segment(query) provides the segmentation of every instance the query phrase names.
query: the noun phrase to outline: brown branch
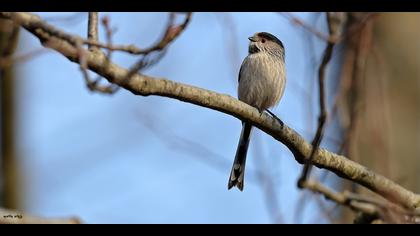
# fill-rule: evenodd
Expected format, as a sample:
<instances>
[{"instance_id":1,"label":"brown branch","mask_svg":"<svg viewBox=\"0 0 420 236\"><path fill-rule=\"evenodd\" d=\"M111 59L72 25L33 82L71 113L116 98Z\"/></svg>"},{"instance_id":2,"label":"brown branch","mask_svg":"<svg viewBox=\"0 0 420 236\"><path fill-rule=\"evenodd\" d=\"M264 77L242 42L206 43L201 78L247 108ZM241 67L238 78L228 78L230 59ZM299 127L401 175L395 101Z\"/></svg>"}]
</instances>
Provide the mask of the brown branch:
<instances>
[{"instance_id":1,"label":"brown branch","mask_svg":"<svg viewBox=\"0 0 420 236\"><path fill-rule=\"evenodd\" d=\"M420 220L420 214L419 210L409 210L405 209L400 206L387 201L352 193L347 191L341 192L335 192L319 182L309 180L303 183L303 187L315 193L322 194L327 199L333 201L339 205L348 206L349 208L357 213L362 213L364 218L368 217L371 221L373 220L380 219L388 223L408 223L415 222ZM356 221L362 220L356 218Z\"/></svg>"},{"instance_id":2,"label":"brown branch","mask_svg":"<svg viewBox=\"0 0 420 236\"><path fill-rule=\"evenodd\" d=\"M77 218L73 217L67 218L45 218L29 215L20 211L5 209L0 208L0 224L81 224L81 220Z\"/></svg>"},{"instance_id":3,"label":"brown branch","mask_svg":"<svg viewBox=\"0 0 420 236\"><path fill-rule=\"evenodd\" d=\"M327 199L332 201L340 205L347 206L351 209L356 212L360 212L370 216L375 219L379 218L379 212L376 206L371 204L361 204L352 200L345 192L341 193L335 192L327 187L318 182L309 180L302 183L302 187L316 193L323 195Z\"/></svg>"},{"instance_id":4,"label":"brown branch","mask_svg":"<svg viewBox=\"0 0 420 236\"><path fill-rule=\"evenodd\" d=\"M82 73L84 79L87 87L90 91L94 91L106 94L113 94L115 91L113 86L102 86L98 84L100 78L95 80L92 80L89 75L88 67L87 62L87 57L88 51L83 48L81 43L78 43L76 47L77 49L79 61L79 68ZM47 42L47 44L49 43L51 42Z\"/></svg>"},{"instance_id":5,"label":"brown branch","mask_svg":"<svg viewBox=\"0 0 420 236\"><path fill-rule=\"evenodd\" d=\"M14 56L12 55L10 56L0 57L0 69L8 67L18 63L22 63L29 60L41 55L47 52L50 52L44 47L42 47L26 53L22 55L18 55Z\"/></svg>"},{"instance_id":6,"label":"brown branch","mask_svg":"<svg viewBox=\"0 0 420 236\"><path fill-rule=\"evenodd\" d=\"M326 68L332 56L333 50L335 43L333 42L328 42L325 50L323 56L322 61L319 67L318 74L319 94L319 98L320 114L318 118L318 125L316 133L312 141L313 148L310 155L308 163L305 164L301 175L298 181L298 187L302 188L302 183L307 180L310 173L311 167L310 163L315 154L319 147L323 137L324 129L325 124L327 116L325 92L325 83L324 85ZM330 37L335 37L341 33L342 21L343 16L339 13L327 13L327 19L330 35Z\"/></svg>"},{"instance_id":7,"label":"brown branch","mask_svg":"<svg viewBox=\"0 0 420 236\"><path fill-rule=\"evenodd\" d=\"M79 50L80 58L80 69L85 80L87 86L90 91L94 91L106 94L112 94L116 92L118 87L114 85L103 86L99 84L102 77L98 76L95 80L91 80L88 71L85 57L86 55L82 45L83 41L78 40L77 46ZM87 37L89 41L94 42L99 42L98 31L98 12L89 12L88 23ZM110 29L109 30L108 20L103 20L102 23L106 29L107 41L108 45L111 45L111 41L112 33ZM99 53L99 47L92 45L87 46L91 52L95 53ZM107 57L109 61L111 56L112 50L108 50Z\"/></svg>"},{"instance_id":8,"label":"brown branch","mask_svg":"<svg viewBox=\"0 0 420 236\"><path fill-rule=\"evenodd\" d=\"M184 31L191 19L193 13L188 12L184 21L181 25L174 26L175 13L171 13L169 22L166 28L165 32L159 41L150 47L145 49L141 49L133 45L110 45L95 41L91 40L83 40L83 43L89 45L98 47L114 51L120 51L135 55L146 55L154 51L159 51L164 49Z\"/></svg>"},{"instance_id":9,"label":"brown branch","mask_svg":"<svg viewBox=\"0 0 420 236\"><path fill-rule=\"evenodd\" d=\"M357 33L363 30L363 29L366 25L369 22L373 19L380 15L380 13L376 12L370 12L372 13L368 13L362 14L362 19L358 19L358 23L352 24L351 25L346 32L342 34L338 41L342 41L349 38L350 37L354 36ZM353 18L355 14L353 14ZM347 13L350 14L352 13Z\"/></svg>"},{"instance_id":10,"label":"brown branch","mask_svg":"<svg viewBox=\"0 0 420 236\"><path fill-rule=\"evenodd\" d=\"M192 14L191 12L188 12L184 21L181 25L174 26L175 17L175 13L170 13L169 20L164 34L160 41L153 46L148 49L143 50L144 57L140 59L133 65L131 67L126 77L126 81L130 79L134 74L145 68L158 62L163 56L165 51L162 50L166 48L169 43L179 36L181 32L183 32L190 21ZM153 59L149 59L149 54L155 51L160 51L160 53Z\"/></svg>"},{"instance_id":11,"label":"brown branch","mask_svg":"<svg viewBox=\"0 0 420 236\"><path fill-rule=\"evenodd\" d=\"M89 12L88 19L88 31L87 36L88 40L93 42L97 42L99 41L98 32L98 12ZM93 45L89 45L89 50L93 51L98 49L99 48Z\"/></svg>"},{"instance_id":12,"label":"brown branch","mask_svg":"<svg viewBox=\"0 0 420 236\"><path fill-rule=\"evenodd\" d=\"M230 96L161 78L155 78L140 74L135 74L127 82L125 79L129 71L107 60L106 56L102 53L92 53L87 50L86 55L87 68L106 78L110 82L122 87L136 95L146 96L155 95L171 98L219 111L249 122L285 145L292 152L299 163L303 163L308 160L313 149L311 144L305 141L302 136L286 125L282 125L274 118L265 113L261 114L258 110ZM420 207L420 196L406 189L394 182L345 157L319 147L310 162L317 167L327 169L342 177L364 186L389 200L409 209ZM15 22L40 39L42 44L51 48L60 53L71 61L78 63L80 59L77 47L73 43L75 37L69 34L61 35L71 40L64 40L53 32L49 32L52 27L35 15L28 13L7 13L1 12L0 17L11 19Z\"/></svg>"},{"instance_id":13,"label":"brown branch","mask_svg":"<svg viewBox=\"0 0 420 236\"><path fill-rule=\"evenodd\" d=\"M334 43L335 43L334 39L333 39L327 35L326 35L318 30L312 26L306 23L298 17L297 17L290 13L289 13L284 12L279 14L281 15L287 19L293 24L297 25L308 31L317 37L327 42Z\"/></svg>"},{"instance_id":14,"label":"brown branch","mask_svg":"<svg viewBox=\"0 0 420 236\"><path fill-rule=\"evenodd\" d=\"M107 45L110 46L113 44L112 41L112 36L114 32L115 31L111 29L110 25L110 21L108 16L104 16L101 20L101 23L104 28L106 33L106 37ZM113 50L108 49L107 54L108 61L109 59L110 61Z\"/></svg>"},{"instance_id":15,"label":"brown branch","mask_svg":"<svg viewBox=\"0 0 420 236\"><path fill-rule=\"evenodd\" d=\"M90 91L96 91L105 93L109 93L111 91L107 91L106 87L102 87L97 84L97 80L95 81L91 80L89 74L86 62L86 54L82 44L82 40L77 40L77 49L78 47L80 69L82 73L84 80L85 78L86 85ZM98 37L98 12L89 12L88 17L88 25L87 36L88 40L94 42L98 42L99 38ZM95 53L99 51L98 47L89 44L89 50Z\"/></svg>"},{"instance_id":16,"label":"brown branch","mask_svg":"<svg viewBox=\"0 0 420 236\"><path fill-rule=\"evenodd\" d=\"M192 14L191 12L188 12L184 21L181 25L174 25L175 13L171 13L169 23L166 28L164 33L160 40L149 48L143 49L138 48L134 45L110 45L102 43L94 39L84 39L78 36L70 36L63 32L50 25L46 26L49 33L59 38L66 40L74 45L76 45L79 40L84 44L101 48L108 49L114 51L120 51L128 53L135 55L146 55L154 51L158 51L162 50L168 46L172 42L183 32L191 20ZM97 13L92 11L89 15L89 19L91 19L88 23L92 30L93 35L95 34L94 31L95 27L97 30ZM40 20L39 16L32 15ZM39 22L32 22L32 24L36 24Z\"/></svg>"},{"instance_id":17,"label":"brown branch","mask_svg":"<svg viewBox=\"0 0 420 236\"><path fill-rule=\"evenodd\" d=\"M319 38L328 43L332 43L337 44L341 42L351 36L355 34L356 32L361 30L364 26L370 19L379 15L379 13L369 13L365 14L364 18L359 21L359 24L355 25L352 27L346 32L340 35L331 36L328 36L318 30L314 27L305 22L298 17L295 16L290 13L279 13L287 19L292 23L301 27L314 35ZM338 14L342 14L344 13L340 13Z\"/></svg>"},{"instance_id":18,"label":"brown branch","mask_svg":"<svg viewBox=\"0 0 420 236\"><path fill-rule=\"evenodd\" d=\"M106 16L105 16L101 19L101 23L105 30L106 34L106 41L108 46L111 46L112 44L112 38L114 31L110 26L110 21L108 17ZM108 93L112 94L118 91L119 87L113 84L112 84L108 86L105 86L106 90L111 91ZM108 61L111 61L113 50L108 49L107 52L106 56ZM102 78L101 76L98 76L94 83L97 84Z\"/></svg>"},{"instance_id":19,"label":"brown branch","mask_svg":"<svg viewBox=\"0 0 420 236\"><path fill-rule=\"evenodd\" d=\"M185 29L189 23L191 19L192 13L188 12L186 15L184 22L180 25L175 26L174 23L175 17L175 13L171 13L170 15L170 19L168 25L164 34L160 41L156 44L148 49L143 50L143 54L147 54L153 51L158 51L163 49L181 34Z\"/></svg>"}]
</instances>

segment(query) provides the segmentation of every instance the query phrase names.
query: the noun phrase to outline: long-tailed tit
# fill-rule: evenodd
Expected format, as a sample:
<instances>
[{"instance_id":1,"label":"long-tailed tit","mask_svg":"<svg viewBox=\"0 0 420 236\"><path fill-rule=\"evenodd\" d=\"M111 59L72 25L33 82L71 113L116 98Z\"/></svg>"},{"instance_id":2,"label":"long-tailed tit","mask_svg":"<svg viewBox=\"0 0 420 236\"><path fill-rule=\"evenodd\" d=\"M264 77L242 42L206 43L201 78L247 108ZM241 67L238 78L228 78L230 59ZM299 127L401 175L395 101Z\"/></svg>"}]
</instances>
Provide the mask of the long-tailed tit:
<instances>
[{"instance_id":1,"label":"long-tailed tit","mask_svg":"<svg viewBox=\"0 0 420 236\"><path fill-rule=\"evenodd\" d=\"M285 65L285 50L283 44L278 38L271 34L266 32L259 32L248 38L250 40L249 47L249 53L242 63L239 74L238 83L238 99L256 108L261 112L278 104L284 92L286 82ZM249 122L242 122L242 130L228 184L228 189L236 186L243 192L246 158L252 126Z\"/></svg>"}]
</instances>

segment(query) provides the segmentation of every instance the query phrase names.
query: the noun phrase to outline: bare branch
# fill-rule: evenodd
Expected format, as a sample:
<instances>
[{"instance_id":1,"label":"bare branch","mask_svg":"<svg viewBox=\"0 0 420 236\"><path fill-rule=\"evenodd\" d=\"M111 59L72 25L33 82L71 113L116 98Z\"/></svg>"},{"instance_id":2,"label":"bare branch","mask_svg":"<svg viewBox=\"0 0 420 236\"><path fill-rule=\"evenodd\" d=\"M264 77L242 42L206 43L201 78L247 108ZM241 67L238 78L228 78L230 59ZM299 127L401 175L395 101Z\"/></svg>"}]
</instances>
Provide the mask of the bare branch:
<instances>
[{"instance_id":1,"label":"bare branch","mask_svg":"<svg viewBox=\"0 0 420 236\"><path fill-rule=\"evenodd\" d=\"M292 23L301 27L314 35L319 38L329 43L333 43L335 44L339 43L355 33L365 26L364 25L372 18L375 17L380 14L378 13L367 13L363 19L361 19L359 24L351 28L346 32L342 34L333 36L328 36L318 30L312 26L306 23L298 17L295 16L290 13L281 13L279 14L283 16L286 18Z\"/></svg>"},{"instance_id":2,"label":"bare branch","mask_svg":"<svg viewBox=\"0 0 420 236\"><path fill-rule=\"evenodd\" d=\"M134 74L145 68L158 62L163 56L165 52L164 50L168 44L178 37L180 33L184 30L190 21L192 14L191 12L188 12L186 17L184 21L181 25L174 26L175 17L175 13L170 13L168 24L164 34L160 41L156 44L148 49L145 50L141 53L145 55L135 63L131 68L125 80L129 80ZM155 51L159 51L158 55L152 59L149 58L149 54Z\"/></svg>"},{"instance_id":3,"label":"bare branch","mask_svg":"<svg viewBox=\"0 0 420 236\"><path fill-rule=\"evenodd\" d=\"M354 211L358 213L363 213L364 219L369 218L371 222L376 219L384 220L389 223L408 223L415 222L420 220L420 212L417 210L407 210L398 205L394 204L390 202L369 197L352 193L345 191L341 193L335 192L327 187L318 182L309 180L303 183L303 187L312 191L312 192L322 194L325 198L335 202L341 205L347 206ZM360 221L361 219L356 218L356 221Z\"/></svg>"},{"instance_id":4,"label":"bare branch","mask_svg":"<svg viewBox=\"0 0 420 236\"><path fill-rule=\"evenodd\" d=\"M78 62L80 66L79 68L81 71L84 79L86 83L86 85L90 91L95 91L106 94L112 94L116 91L114 87L115 86L102 86L98 84L99 81L101 77L95 80L92 80L89 75L87 63L87 55L88 51L83 48L81 43L77 43L77 48L79 56L79 62Z\"/></svg>"},{"instance_id":5,"label":"bare branch","mask_svg":"<svg viewBox=\"0 0 420 236\"><path fill-rule=\"evenodd\" d=\"M17 63L21 63L27 61L43 54L50 51L44 47L42 47L26 53L22 55L11 56L1 57L0 60L0 68L4 68L15 64Z\"/></svg>"},{"instance_id":6,"label":"bare branch","mask_svg":"<svg viewBox=\"0 0 420 236\"><path fill-rule=\"evenodd\" d=\"M324 131L324 127L326 120L327 116L325 92L325 83L324 85L325 78L325 74L326 68L332 56L333 49L336 43L332 42L328 42L318 71L319 94L319 98L320 114L318 118L318 127L314 138L312 142L313 149L310 155L309 162L305 164L302 172L301 176L298 181L298 186L302 189L302 182L306 181L310 172L311 168L310 161L313 157L319 146L322 140ZM344 16L340 13L327 13L327 19L330 35L330 37L337 37L341 32L342 25Z\"/></svg>"},{"instance_id":7,"label":"bare branch","mask_svg":"<svg viewBox=\"0 0 420 236\"><path fill-rule=\"evenodd\" d=\"M372 214L377 214L377 209L373 206L364 206L354 205L351 200L353 200L345 192L343 193L339 193L335 192L327 187L318 182L317 182L309 180L303 183L303 187L312 191L313 192L318 193L324 195L324 197L341 205L347 205L353 210L359 211L364 213L374 215Z\"/></svg>"},{"instance_id":8,"label":"bare branch","mask_svg":"<svg viewBox=\"0 0 420 236\"><path fill-rule=\"evenodd\" d=\"M287 19L292 23L296 25L300 26L306 30L310 32L314 35L323 40L327 42L334 43L332 39L328 36L318 30L310 25L309 25L299 18L290 13L289 13L284 12L279 14L281 15Z\"/></svg>"},{"instance_id":9,"label":"bare branch","mask_svg":"<svg viewBox=\"0 0 420 236\"><path fill-rule=\"evenodd\" d=\"M282 125L274 118L265 113L261 114L258 110L230 96L161 78L154 78L141 74L135 74L127 81L125 80L129 71L113 63L108 61L104 53L92 53L86 50L86 64L89 69L104 77L110 82L122 87L136 95L146 96L155 95L171 98L219 111L249 122L285 145L294 155L297 161L301 164L309 160L313 147L310 143L306 142L301 135L286 125ZM406 189L392 181L345 157L334 153L322 148L318 148L310 162L317 167L327 169L342 177L364 186L389 200L409 209L420 207L420 196ZM79 63L80 59L78 47L74 45L75 37L63 32L57 36L57 30L31 13L0 13L0 17L11 19L15 22L40 39L42 44L51 48L60 53L71 61Z\"/></svg>"},{"instance_id":10,"label":"bare branch","mask_svg":"<svg viewBox=\"0 0 420 236\"><path fill-rule=\"evenodd\" d=\"M169 22L166 28L165 32L160 40L149 48L143 49L138 48L134 45L110 45L91 40L83 40L83 43L89 45L107 49L114 51L120 51L135 55L145 55L150 53L154 51L158 51L162 50L166 47L182 33L190 22L192 16L192 12L188 12L184 21L181 25L174 26L175 13L171 13Z\"/></svg>"},{"instance_id":11,"label":"bare branch","mask_svg":"<svg viewBox=\"0 0 420 236\"><path fill-rule=\"evenodd\" d=\"M98 12L89 12L88 23L88 32L87 36L88 40L93 42L97 42L99 41L98 34ZM93 45L89 45L89 50L95 51L93 50L98 50L98 47L97 47Z\"/></svg>"},{"instance_id":12,"label":"bare branch","mask_svg":"<svg viewBox=\"0 0 420 236\"><path fill-rule=\"evenodd\" d=\"M78 41L77 47L78 47L80 55L80 69L82 73L85 80L87 86L90 91L95 91L106 94L112 94L116 92L118 88L114 85L101 86L99 83L102 77L98 76L95 80L91 80L88 71L87 66L85 63L85 55L84 50L82 45L83 41ZM89 12L88 26L88 30L87 35L89 41L95 42L99 42L98 31L98 12ZM109 27L109 20L105 17L102 23L106 31L107 42L110 47L111 43L112 32ZM99 47L92 45L88 45L88 49L94 53L99 53ZM108 50L107 57L109 61L112 53L112 50Z\"/></svg>"}]
</instances>

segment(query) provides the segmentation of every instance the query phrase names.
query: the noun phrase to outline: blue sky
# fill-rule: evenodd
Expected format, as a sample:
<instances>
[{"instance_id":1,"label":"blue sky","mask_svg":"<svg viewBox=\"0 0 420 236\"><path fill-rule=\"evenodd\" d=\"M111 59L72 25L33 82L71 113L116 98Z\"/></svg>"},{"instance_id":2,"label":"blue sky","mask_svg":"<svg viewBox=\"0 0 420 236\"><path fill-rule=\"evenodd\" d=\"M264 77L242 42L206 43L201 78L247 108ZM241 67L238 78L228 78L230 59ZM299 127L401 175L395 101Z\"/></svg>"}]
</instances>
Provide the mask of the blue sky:
<instances>
[{"instance_id":1,"label":"blue sky","mask_svg":"<svg viewBox=\"0 0 420 236\"><path fill-rule=\"evenodd\" d=\"M301 193L296 187L296 181L301 168L286 148L260 131L256 131L252 137L244 192L227 189L227 182L241 128L240 121L228 115L175 100L154 96L140 97L123 90L112 96L92 93L87 90L78 67L57 53L48 50L42 54L18 65L19 72L18 85L19 118L18 134L19 153L24 180L24 209L33 214L49 217L79 216L85 223L271 223L275 222L290 223L296 222L293 216ZM248 37L259 31L271 32L282 40L286 48L287 87L281 103L274 111L286 123L310 140L315 129L316 110L306 109L316 103L316 99L304 100L314 86L315 75L313 66L320 58L323 42L314 38L314 59L309 52L307 34L277 13L195 13L186 31L172 43L163 59L144 73L208 89L236 97L237 76L242 60L247 54ZM158 40L167 21L168 13L100 13L110 17L111 25L118 28L112 40L117 44L135 44L140 47L145 47ZM55 25L71 33L86 36L87 13L79 20L70 22L50 21ZM41 47L38 40L22 29L18 54L23 54ZM263 184L258 179L257 171L265 173L273 183L268 187L276 194L274 214L271 205L267 205L267 195ZM323 222L317 215L317 205L309 203L299 222ZM116 52L113 57L120 66L129 67L136 58ZM312 21L314 16L308 13L293 13L305 20ZM42 17L59 16L65 13L39 13Z\"/></svg>"}]
</instances>

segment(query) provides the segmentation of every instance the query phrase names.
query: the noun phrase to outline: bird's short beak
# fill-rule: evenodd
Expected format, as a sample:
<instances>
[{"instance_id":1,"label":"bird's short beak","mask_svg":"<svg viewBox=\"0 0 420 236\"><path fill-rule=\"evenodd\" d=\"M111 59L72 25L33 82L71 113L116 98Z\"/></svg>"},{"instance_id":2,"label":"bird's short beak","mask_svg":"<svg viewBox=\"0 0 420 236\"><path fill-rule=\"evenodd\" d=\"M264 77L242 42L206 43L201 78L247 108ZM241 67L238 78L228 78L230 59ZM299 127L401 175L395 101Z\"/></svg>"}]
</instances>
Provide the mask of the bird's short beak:
<instances>
[{"instance_id":1,"label":"bird's short beak","mask_svg":"<svg viewBox=\"0 0 420 236\"><path fill-rule=\"evenodd\" d=\"M252 36L248 38L251 42L256 42L257 41L255 37L253 36Z\"/></svg>"}]
</instances>

